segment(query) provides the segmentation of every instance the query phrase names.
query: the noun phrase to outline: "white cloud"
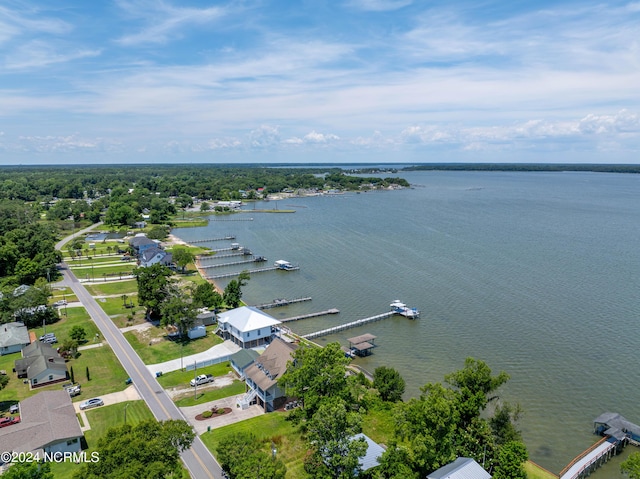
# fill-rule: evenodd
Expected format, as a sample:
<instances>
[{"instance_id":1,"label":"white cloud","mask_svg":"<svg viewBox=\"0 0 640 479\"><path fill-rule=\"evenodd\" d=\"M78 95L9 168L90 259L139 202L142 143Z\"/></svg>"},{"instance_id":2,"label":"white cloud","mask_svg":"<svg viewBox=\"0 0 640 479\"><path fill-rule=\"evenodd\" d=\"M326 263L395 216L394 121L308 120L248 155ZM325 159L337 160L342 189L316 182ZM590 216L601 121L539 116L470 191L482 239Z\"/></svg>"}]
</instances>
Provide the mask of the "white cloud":
<instances>
[{"instance_id":1,"label":"white cloud","mask_svg":"<svg viewBox=\"0 0 640 479\"><path fill-rule=\"evenodd\" d=\"M249 133L249 143L252 148L264 148L271 147L280 143L280 135L277 127L267 125L263 125Z\"/></svg>"},{"instance_id":2,"label":"white cloud","mask_svg":"<svg viewBox=\"0 0 640 479\"><path fill-rule=\"evenodd\" d=\"M335 141L341 139L337 135L331 134L326 134L318 133L315 131L313 131L304 136L304 140L309 143L327 143L331 141Z\"/></svg>"},{"instance_id":3,"label":"white cloud","mask_svg":"<svg viewBox=\"0 0 640 479\"><path fill-rule=\"evenodd\" d=\"M22 45L8 54L5 61L5 66L9 69L16 70L21 69L38 68L53 64L70 62L76 60L89 57L95 57L100 55L101 50L86 50L72 49L64 53L60 53L60 47L52 45L42 40L35 40Z\"/></svg>"},{"instance_id":4,"label":"white cloud","mask_svg":"<svg viewBox=\"0 0 640 479\"><path fill-rule=\"evenodd\" d=\"M129 1L119 0L118 5L129 18L142 19L147 25L138 32L120 37L117 42L123 45L129 46L143 44L162 44L183 34L183 30L195 25L204 25L221 18L226 14L225 9L218 7L212 7L199 9L182 7L175 7L166 2L150 0L143 0Z\"/></svg>"},{"instance_id":5,"label":"white cloud","mask_svg":"<svg viewBox=\"0 0 640 479\"><path fill-rule=\"evenodd\" d=\"M13 147L16 151L46 153L55 153L79 151L84 151L119 152L123 151L123 145L118 141L101 138L83 138L76 134L66 136L34 136L30 137L24 136L18 137L17 144Z\"/></svg>"},{"instance_id":6,"label":"white cloud","mask_svg":"<svg viewBox=\"0 0 640 479\"><path fill-rule=\"evenodd\" d=\"M347 2L347 6L361 10L368 11L375 11L380 12L396 10L412 4L414 0L352 0Z\"/></svg>"}]
</instances>

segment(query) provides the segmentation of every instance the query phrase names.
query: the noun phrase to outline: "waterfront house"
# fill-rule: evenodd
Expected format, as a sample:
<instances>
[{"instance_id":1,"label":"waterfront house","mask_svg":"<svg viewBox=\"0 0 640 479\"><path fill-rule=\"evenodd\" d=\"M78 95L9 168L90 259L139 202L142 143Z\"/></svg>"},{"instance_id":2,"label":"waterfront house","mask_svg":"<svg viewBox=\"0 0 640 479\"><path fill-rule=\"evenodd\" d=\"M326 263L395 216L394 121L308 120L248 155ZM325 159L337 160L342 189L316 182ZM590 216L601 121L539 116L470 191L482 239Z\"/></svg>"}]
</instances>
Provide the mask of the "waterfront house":
<instances>
[{"instance_id":1,"label":"waterfront house","mask_svg":"<svg viewBox=\"0 0 640 479\"><path fill-rule=\"evenodd\" d=\"M143 233L139 233L129 240L129 245L134 251L139 258L143 252L147 249L153 247L159 247L159 242L150 239Z\"/></svg>"},{"instance_id":2,"label":"waterfront house","mask_svg":"<svg viewBox=\"0 0 640 479\"><path fill-rule=\"evenodd\" d=\"M243 409L254 402L263 407L265 412L271 412L283 406L286 401L286 395L284 390L278 386L277 381L286 370L288 362L292 360L292 354L298 346L276 337L260 356L249 366L244 370L247 392L238 405Z\"/></svg>"},{"instance_id":3,"label":"waterfront house","mask_svg":"<svg viewBox=\"0 0 640 479\"><path fill-rule=\"evenodd\" d=\"M379 465L379 459L385 451L385 449L363 433L360 433L355 435L352 439L355 440L362 438L366 441L367 445L367 449L365 455L359 459L359 463L360 467L363 472L368 470Z\"/></svg>"},{"instance_id":4,"label":"waterfront house","mask_svg":"<svg viewBox=\"0 0 640 479\"><path fill-rule=\"evenodd\" d=\"M487 472L472 458L458 457L456 460L427 475L427 479L491 479L492 476Z\"/></svg>"},{"instance_id":5,"label":"waterfront house","mask_svg":"<svg viewBox=\"0 0 640 479\"><path fill-rule=\"evenodd\" d=\"M34 388L58 382L64 381L68 379L68 374L65 360L48 344L39 341L35 341L22 349L22 359L16 360L14 364L14 368L18 378L27 378L31 387Z\"/></svg>"},{"instance_id":6,"label":"waterfront house","mask_svg":"<svg viewBox=\"0 0 640 479\"><path fill-rule=\"evenodd\" d=\"M144 250L139 256L140 267L148 267L158 263L164 266L168 266L172 264L172 254L167 252L156 246L152 246Z\"/></svg>"},{"instance_id":7,"label":"waterfront house","mask_svg":"<svg viewBox=\"0 0 640 479\"><path fill-rule=\"evenodd\" d=\"M34 453L39 452L48 454L81 451L81 442L83 435L69 394L64 389L54 391L43 391L20 402L20 408L21 422L5 428L0 428L0 450L21 453Z\"/></svg>"},{"instance_id":8,"label":"waterfront house","mask_svg":"<svg viewBox=\"0 0 640 479\"><path fill-rule=\"evenodd\" d=\"M251 348L267 344L269 344L278 331L278 326L281 322L260 310L254 307L248 306L238 308L218 314L218 334L224 339L230 340L242 348Z\"/></svg>"},{"instance_id":9,"label":"waterfront house","mask_svg":"<svg viewBox=\"0 0 640 479\"><path fill-rule=\"evenodd\" d=\"M0 355L5 355L21 351L22 348L30 344L30 337L26 326L20 322L9 322L0 326Z\"/></svg>"}]
</instances>

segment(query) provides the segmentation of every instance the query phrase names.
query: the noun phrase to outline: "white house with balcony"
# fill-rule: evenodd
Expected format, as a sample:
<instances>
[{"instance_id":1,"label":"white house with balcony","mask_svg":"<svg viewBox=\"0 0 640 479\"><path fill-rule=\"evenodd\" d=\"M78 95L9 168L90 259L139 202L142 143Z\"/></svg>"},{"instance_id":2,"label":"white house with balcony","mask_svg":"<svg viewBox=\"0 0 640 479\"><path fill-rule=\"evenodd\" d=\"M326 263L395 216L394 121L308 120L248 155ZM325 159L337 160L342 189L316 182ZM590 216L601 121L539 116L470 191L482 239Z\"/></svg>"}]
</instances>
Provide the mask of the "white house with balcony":
<instances>
[{"instance_id":1,"label":"white house with balcony","mask_svg":"<svg viewBox=\"0 0 640 479\"><path fill-rule=\"evenodd\" d=\"M251 348L267 344L277 335L281 322L257 308L249 306L245 306L218 314L218 334L224 339L230 340L242 348Z\"/></svg>"}]
</instances>

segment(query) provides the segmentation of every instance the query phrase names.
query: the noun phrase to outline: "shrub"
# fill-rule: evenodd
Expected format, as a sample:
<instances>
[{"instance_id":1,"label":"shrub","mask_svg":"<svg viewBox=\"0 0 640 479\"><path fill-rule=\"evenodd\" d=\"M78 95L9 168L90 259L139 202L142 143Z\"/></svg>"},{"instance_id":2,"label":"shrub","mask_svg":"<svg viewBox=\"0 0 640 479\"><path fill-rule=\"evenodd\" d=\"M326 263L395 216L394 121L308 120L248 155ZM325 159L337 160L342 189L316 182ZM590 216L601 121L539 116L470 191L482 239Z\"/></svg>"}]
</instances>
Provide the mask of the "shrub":
<instances>
[{"instance_id":1,"label":"shrub","mask_svg":"<svg viewBox=\"0 0 640 479\"><path fill-rule=\"evenodd\" d=\"M202 413L202 417L205 418L210 418L212 416L213 412L211 410L207 410Z\"/></svg>"}]
</instances>

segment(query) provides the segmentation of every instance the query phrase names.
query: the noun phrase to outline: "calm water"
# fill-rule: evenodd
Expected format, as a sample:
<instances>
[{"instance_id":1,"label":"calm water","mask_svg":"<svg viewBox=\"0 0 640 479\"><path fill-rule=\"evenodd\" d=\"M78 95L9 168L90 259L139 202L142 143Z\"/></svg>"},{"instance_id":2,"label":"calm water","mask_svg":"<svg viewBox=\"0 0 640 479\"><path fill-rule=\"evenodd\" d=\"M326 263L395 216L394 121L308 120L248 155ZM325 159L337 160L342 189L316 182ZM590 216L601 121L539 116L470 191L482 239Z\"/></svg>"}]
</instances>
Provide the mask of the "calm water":
<instances>
[{"instance_id":1,"label":"calm water","mask_svg":"<svg viewBox=\"0 0 640 479\"><path fill-rule=\"evenodd\" d=\"M444 375L462 367L467 355L485 360L494 371L506 370L512 378L501 391L503 399L521 404L526 414L520 424L532 459L556 473L597 438L591 434L593 418L606 410L618 411L633 422L640 423L640 404L636 397L640 376L638 364L640 337L640 247L640 176L586 173L417 172L400 175L416 185L414 189L286 200L257 204L257 208L297 210L291 214L244 213L229 218L253 221L211 221L207 228L175 230L175 235L188 240L235 234L239 243L270 260L284 259L301 265L300 271L256 273L244 290L244 299L251 305L282 297L313 296L312 302L268 311L279 318L337 307L341 314L296 322L291 329L302 334L387 311L390 302L396 298L424 312L418 321L394 318L316 340L322 344L366 333L378 336L373 356L356 361L370 371L383 364L397 368L407 381L407 396L416 396L425 383L442 381ZM617 466L603 468L601 477L618 477ZM208 245L215 248L228 246L221 242Z\"/></svg>"}]
</instances>

